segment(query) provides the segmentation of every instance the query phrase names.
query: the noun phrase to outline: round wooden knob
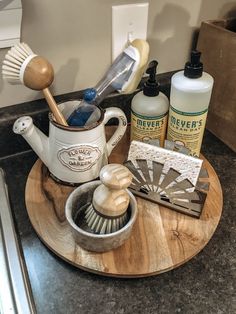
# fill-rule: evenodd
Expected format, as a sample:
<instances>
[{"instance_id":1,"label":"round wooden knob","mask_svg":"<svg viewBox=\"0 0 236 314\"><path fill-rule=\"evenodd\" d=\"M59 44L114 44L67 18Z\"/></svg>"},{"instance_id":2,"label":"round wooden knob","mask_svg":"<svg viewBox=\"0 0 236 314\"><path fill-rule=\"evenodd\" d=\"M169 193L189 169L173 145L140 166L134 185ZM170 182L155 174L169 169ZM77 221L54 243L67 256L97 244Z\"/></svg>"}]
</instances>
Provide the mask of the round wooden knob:
<instances>
[{"instance_id":1,"label":"round wooden knob","mask_svg":"<svg viewBox=\"0 0 236 314\"><path fill-rule=\"evenodd\" d=\"M34 90L42 90L49 87L53 81L54 77L54 73L52 65L44 58L39 56L36 56L28 63L24 72L24 76L23 78L25 86L26 86Z\"/></svg>"},{"instance_id":2,"label":"round wooden knob","mask_svg":"<svg viewBox=\"0 0 236 314\"><path fill-rule=\"evenodd\" d=\"M102 184L94 191L92 204L93 204L94 209L101 215L105 216L107 218L112 218L122 216L126 211L128 207L129 203L129 197L128 193L124 190L111 190L104 185Z\"/></svg>"},{"instance_id":3,"label":"round wooden knob","mask_svg":"<svg viewBox=\"0 0 236 314\"><path fill-rule=\"evenodd\" d=\"M125 166L118 164L109 164L102 168L100 173L100 177L102 184L94 190L93 199L93 206L95 210L106 217L110 217L112 218L122 216L126 211L128 207L129 203L129 195L125 189L131 184L132 180L132 175L130 171Z\"/></svg>"},{"instance_id":4,"label":"round wooden knob","mask_svg":"<svg viewBox=\"0 0 236 314\"><path fill-rule=\"evenodd\" d=\"M124 189L128 187L131 184L133 176L131 172L130 172L128 168L120 164L109 164L105 166L101 169L100 175L100 179L103 184L112 189Z\"/></svg>"}]
</instances>

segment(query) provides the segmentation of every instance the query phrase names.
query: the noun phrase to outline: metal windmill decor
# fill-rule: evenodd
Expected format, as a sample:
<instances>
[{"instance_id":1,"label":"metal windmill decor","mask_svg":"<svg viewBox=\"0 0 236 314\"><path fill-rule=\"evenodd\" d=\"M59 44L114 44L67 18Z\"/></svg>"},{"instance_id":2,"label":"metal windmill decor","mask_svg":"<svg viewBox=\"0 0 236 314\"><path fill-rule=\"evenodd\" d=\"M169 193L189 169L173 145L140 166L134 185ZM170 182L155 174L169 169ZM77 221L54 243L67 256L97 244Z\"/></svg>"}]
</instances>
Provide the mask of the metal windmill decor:
<instances>
[{"instance_id":1,"label":"metal windmill decor","mask_svg":"<svg viewBox=\"0 0 236 314\"><path fill-rule=\"evenodd\" d=\"M201 178L208 177L205 169L202 169L202 160L174 151L172 151L144 143L133 141L130 147L128 159L124 164L133 174L133 180L130 189L134 194L141 197L179 212L198 218L200 217L205 201L207 195L205 192L209 187L209 182L201 182ZM167 142L168 147L175 147Z\"/></svg>"}]
</instances>

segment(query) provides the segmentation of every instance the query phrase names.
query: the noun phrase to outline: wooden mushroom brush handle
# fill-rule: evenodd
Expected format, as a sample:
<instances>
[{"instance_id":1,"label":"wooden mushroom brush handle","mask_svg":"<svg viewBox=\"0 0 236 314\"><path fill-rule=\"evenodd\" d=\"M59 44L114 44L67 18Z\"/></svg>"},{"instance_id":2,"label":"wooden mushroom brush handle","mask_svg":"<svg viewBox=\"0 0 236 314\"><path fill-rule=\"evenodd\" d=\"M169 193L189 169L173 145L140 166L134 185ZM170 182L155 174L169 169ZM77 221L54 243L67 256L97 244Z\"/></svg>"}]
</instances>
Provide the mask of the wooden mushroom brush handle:
<instances>
[{"instance_id":1,"label":"wooden mushroom brush handle","mask_svg":"<svg viewBox=\"0 0 236 314\"><path fill-rule=\"evenodd\" d=\"M42 90L50 109L52 112L56 121L57 122L65 126L68 125L64 117L60 111L49 89L48 88L51 84L54 78L54 73L52 65L44 58L39 56L35 56L27 65L24 72L23 77L24 84L28 87L35 90Z\"/></svg>"},{"instance_id":2,"label":"wooden mushroom brush handle","mask_svg":"<svg viewBox=\"0 0 236 314\"><path fill-rule=\"evenodd\" d=\"M112 218L122 216L126 211L128 207L129 203L129 197L128 193L125 189L131 184L133 175L131 173L125 166L118 164L109 164L102 168L100 175L100 179L102 183L94 192L93 197L93 206L97 212L104 216Z\"/></svg>"}]
</instances>

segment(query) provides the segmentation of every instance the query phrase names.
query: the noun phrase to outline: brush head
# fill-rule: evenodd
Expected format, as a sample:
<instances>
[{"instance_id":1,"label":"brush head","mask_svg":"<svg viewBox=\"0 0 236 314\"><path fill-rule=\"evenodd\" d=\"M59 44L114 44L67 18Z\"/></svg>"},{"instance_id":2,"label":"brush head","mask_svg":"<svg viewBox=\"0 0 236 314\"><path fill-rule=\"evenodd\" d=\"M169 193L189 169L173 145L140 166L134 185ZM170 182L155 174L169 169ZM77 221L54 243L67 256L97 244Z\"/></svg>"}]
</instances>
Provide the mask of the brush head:
<instances>
[{"instance_id":1,"label":"brush head","mask_svg":"<svg viewBox=\"0 0 236 314\"><path fill-rule=\"evenodd\" d=\"M3 62L2 68L2 72L3 78L8 80L10 82L14 82L21 81L23 84L23 78L24 70L27 65L30 61L32 59L36 56L28 45L24 43L19 43L12 47L7 53Z\"/></svg>"},{"instance_id":2,"label":"brush head","mask_svg":"<svg viewBox=\"0 0 236 314\"><path fill-rule=\"evenodd\" d=\"M30 88L34 90L42 90L50 86L54 78L54 74L52 66L47 60L42 57L36 55L27 44L23 43L19 43L11 48L7 53L3 62L2 69L2 75L4 79L11 83L21 83Z\"/></svg>"},{"instance_id":3,"label":"brush head","mask_svg":"<svg viewBox=\"0 0 236 314\"><path fill-rule=\"evenodd\" d=\"M107 234L118 231L119 230L126 225L129 219L129 215L127 211L122 215L122 216L110 218L112 217L101 216L101 213L97 212L93 206L91 203L90 206L86 209L85 216L86 221L88 226L94 233L99 234Z\"/></svg>"},{"instance_id":4,"label":"brush head","mask_svg":"<svg viewBox=\"0 0 236 314\"><path fill-rule=\"evenodd\" d=\"M111 164L106 166L101 170L100 177L102 184L95 189L97 190L94 191L92 203L86 211L85 217L88 225L94 232L99 233L108 233L116 231L123 227L127 222L128 218L127 209L129 205L129 197L128 193L125 189L131 184L133 175L131 173L125 166L117 164Z\"/></svg>"},{"instance_id":5,"label":"brush head","mask_svg":"<svg viewBox=\"0 0 236 314\"><path fill-rule=\"evenodd\" d=\"M140 83L143 73L144 73L147 66L149 54L149 45L146 40L139 39L135 39L135 40L131 42L131 46L135 48L139 54L139 59L137 62L135 73L130 78L127 84L123 87L122 92L123 93L128 94L134 92L137 88L139 83Z\"/></svg>"}]
</instances>

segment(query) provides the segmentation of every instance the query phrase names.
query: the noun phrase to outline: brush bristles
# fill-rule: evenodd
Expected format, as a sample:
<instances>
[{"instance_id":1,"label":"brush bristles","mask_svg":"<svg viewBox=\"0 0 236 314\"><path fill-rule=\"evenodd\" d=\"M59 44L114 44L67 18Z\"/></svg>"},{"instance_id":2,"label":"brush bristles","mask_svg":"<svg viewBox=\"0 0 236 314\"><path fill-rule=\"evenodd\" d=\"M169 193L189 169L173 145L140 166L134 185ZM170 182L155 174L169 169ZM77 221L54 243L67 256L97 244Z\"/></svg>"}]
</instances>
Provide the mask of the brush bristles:
<instances>
[{"instance_id":1,"label":"brush bristles","mask_svg":"<svg viewBox=\"0 0 236 314\"><path fill-rule=\"evenodd\" d=\"M11 48L7 53L3 62L2 68L2 72L3 78L9 80L7 81L11 81L20 80L20 73L22 65L28 57L34 55L33 51L31 49L27 44L23 43L19 43Z\"/></svg>"},{"instance_id":2,"label":"brush bristles","mask_svg":"<svg viewBox=\"0 0 236 314\"><path fill-rule=\"evenodd\" d=\"M94 232L100 234L106 234L114 232L119 230L126 224L128 220L128 215L126 211L123 216L116 218L106 218L102 216L101 216L96 212L91 204L86 210L85 213L85 218L89 228Z\"/></svg>"}]
</instances>

